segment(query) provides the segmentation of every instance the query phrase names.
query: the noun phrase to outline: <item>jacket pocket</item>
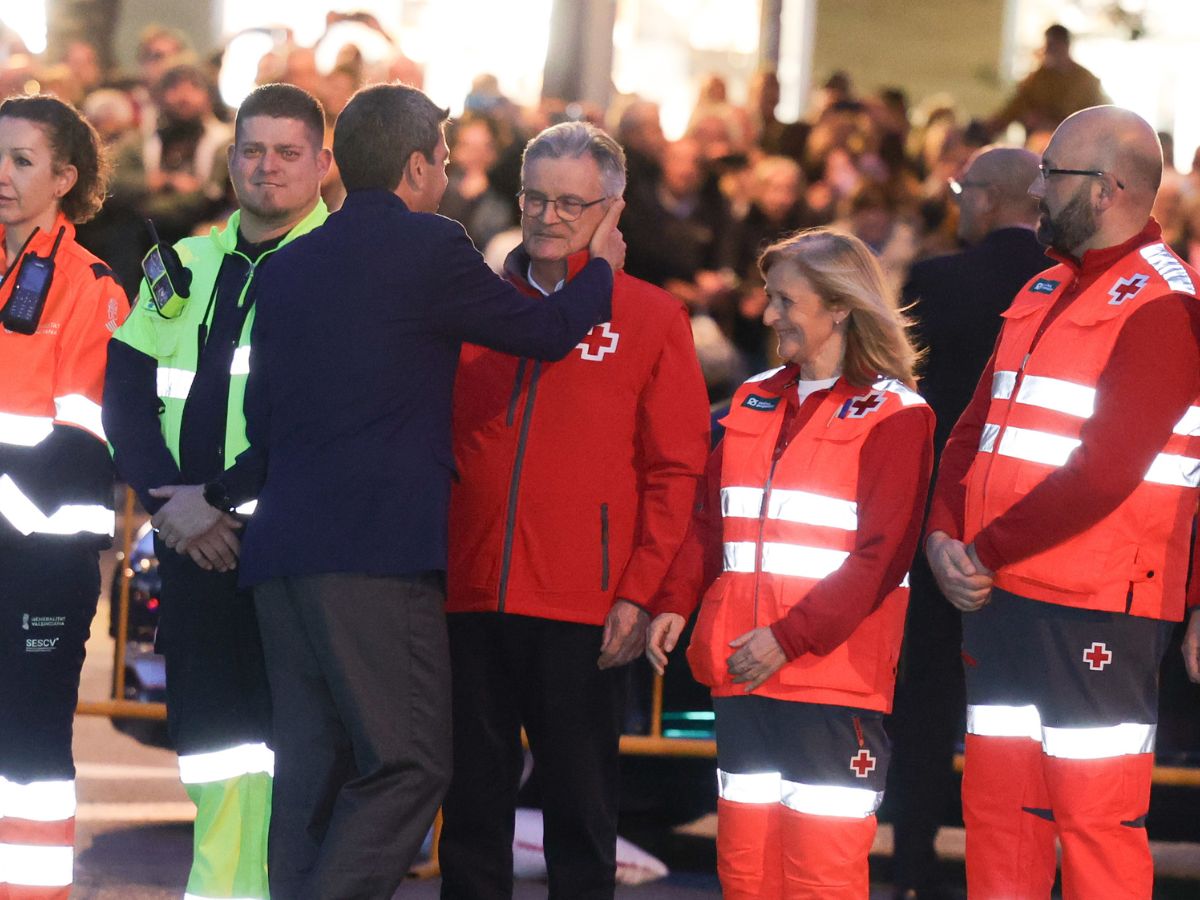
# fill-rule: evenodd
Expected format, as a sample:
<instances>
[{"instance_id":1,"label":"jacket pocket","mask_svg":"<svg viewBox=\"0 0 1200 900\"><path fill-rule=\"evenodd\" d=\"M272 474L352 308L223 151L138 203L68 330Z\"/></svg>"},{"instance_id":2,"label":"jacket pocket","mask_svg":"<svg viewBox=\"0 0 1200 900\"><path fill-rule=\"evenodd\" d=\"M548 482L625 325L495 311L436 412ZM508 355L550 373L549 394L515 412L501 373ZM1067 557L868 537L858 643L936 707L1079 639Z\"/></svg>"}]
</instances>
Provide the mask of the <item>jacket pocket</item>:
<instances>
[{"instance_id":1,"label":"jacket pocket","mask_svg":"<svg viewBox=\"0 0 1200 900\"><path fill-rule=\"evenodd\" d=\"M610 576L610 546L609 523L609 505L603 502L600 506L600 539L601 561L601 590L606 592L609 588Z\"/></svg>"},{"instance_id":2,"label":"jacket pocket","mask_svg":"<svg viewBox=\"0 0 1200 900\"><path fill-rule=\"evenodd\" d=\"M714 688L729 680L725 659L729 653L723 637L728 631L726 624L729 614L726 586L728 581L725 575L716 580L703 597L686 655L693 676L698 683Z\"/></svg>"}]
</instances>

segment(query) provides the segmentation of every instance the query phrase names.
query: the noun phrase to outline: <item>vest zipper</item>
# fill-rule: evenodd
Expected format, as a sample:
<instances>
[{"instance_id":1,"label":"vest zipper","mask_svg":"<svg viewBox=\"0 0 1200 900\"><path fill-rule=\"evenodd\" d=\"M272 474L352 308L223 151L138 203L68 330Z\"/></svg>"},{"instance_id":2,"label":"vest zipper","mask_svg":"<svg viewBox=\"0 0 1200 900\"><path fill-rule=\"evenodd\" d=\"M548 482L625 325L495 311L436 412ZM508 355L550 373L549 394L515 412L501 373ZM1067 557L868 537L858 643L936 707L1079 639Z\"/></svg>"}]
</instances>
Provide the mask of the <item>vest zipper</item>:
<instances>
[{"instance_id":1,"label":"vest zipper","mask_svg":"<svg viewBox=\"0 0 1200 900\"><path fill-rule=\"evenodd\" d=\"M601 560L602 564L601 581L601 590L606 592L609 588L610 569L609 548L609 508L608 503L601 503L600 508L601 540Z\"/></svg>"},{"instance_id":2,"label":"vest zipper","mask_svg":"<svg viewBox=\"0 0 1200 900\"><path fill-rule=\"evenodd\" d=\"M758 612L760 583L762 574L763 540L766 520L775 469L789 443L786 433L788 418L785 414L781 423L766 480L764 484L763 496L758 517L758 532L756 544L753 601L754 628L758 628L759 618Z\"/></svg>"},{"instance_id":3,"label":"vest zipper","mask_svg":"<svg viewBox=\"0 0 1200 900\"><path fill-rule=\"evenodd\" d=\"M514 539L515 521L519 492L519 486L524 454L528 438L541 368L541 362L535 360L521 420L516 453L511 474L502 552L502 561L498 591L498 612L504 612ZM517 386L518 390L514 392L513 403L514 408L519 391L520 379L524 372L519 369Z\"/></svg>"}]
</instances>

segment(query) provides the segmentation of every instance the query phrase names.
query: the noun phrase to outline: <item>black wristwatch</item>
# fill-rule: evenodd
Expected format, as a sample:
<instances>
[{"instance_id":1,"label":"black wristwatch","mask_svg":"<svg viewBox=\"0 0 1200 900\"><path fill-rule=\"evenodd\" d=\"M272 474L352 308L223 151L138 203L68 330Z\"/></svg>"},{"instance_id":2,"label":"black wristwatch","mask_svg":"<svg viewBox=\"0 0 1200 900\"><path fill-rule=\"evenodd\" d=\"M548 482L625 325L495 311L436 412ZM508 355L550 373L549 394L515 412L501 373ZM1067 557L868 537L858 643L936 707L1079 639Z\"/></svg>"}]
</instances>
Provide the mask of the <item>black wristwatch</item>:
<instances>
[{"instance_id":1,"label":"black wristwatch","mask_svg":"<svg viewBox=\"0 0 1200 900\"><path fill-rule=\"evenodd\" d=\"M229 512L233 509L226 485L220 481L212 481L204 484L203 493L204 500L211 506L223 512Z\"/></svg>"}]
</instances>

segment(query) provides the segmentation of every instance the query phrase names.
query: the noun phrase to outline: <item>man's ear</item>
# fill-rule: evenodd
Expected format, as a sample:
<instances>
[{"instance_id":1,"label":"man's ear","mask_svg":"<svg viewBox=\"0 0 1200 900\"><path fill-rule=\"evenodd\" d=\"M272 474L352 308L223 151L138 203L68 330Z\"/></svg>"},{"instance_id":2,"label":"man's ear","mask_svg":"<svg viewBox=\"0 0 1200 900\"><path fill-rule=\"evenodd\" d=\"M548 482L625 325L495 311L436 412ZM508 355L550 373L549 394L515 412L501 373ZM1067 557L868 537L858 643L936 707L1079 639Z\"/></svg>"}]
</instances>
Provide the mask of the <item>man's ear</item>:
<instances>
[{"instance_id":1,"label":"man's ear","mask_svg":"<svg viewBox=\"0 0 1200 900\"><path fill-rule=\"evenodd\" d=\"M320 181L324 181L330 169L333 162L333 157L331 149L323 148L317 153L317 165Z\"/></svg>"},{"instance_id":2,"label":"man's ear","mask_svg":"<svg viewBox=\"0 0 1200 900\"><path fill-rule=\"evenodd\" d=\"M404 178L413 190L418 190L426 175L426 170L430 164L421 151L414 151L410 156L405 166L404 173Z\"/></svg>"}]
</instances>

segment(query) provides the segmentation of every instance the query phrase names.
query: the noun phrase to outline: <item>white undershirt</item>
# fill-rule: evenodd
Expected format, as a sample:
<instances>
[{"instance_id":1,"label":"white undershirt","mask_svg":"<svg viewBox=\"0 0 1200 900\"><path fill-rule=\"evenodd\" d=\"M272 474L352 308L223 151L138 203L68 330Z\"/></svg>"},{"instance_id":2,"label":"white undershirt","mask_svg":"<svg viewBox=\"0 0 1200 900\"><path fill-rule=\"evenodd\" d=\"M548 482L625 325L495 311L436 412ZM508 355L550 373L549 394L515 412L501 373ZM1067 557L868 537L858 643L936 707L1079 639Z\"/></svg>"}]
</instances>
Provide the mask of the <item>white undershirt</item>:
<instances>
[{"instance_id":1,"label":"white undershirt","mask_svg":"<svg viewBox=\"0 0 1200 900\"><path fill-rule=\"evenodd\" d=\"M798 380L796 384L798 404L802 405L806 398L815 392L831 388L838 380L840 376L835 376L829 379L811 380Z\"/></svg>"},{"instance_id":2,"label":"white undershirt","mask_svg":"<svg viewBox=\"0 0 1200 900\"><path fill-rule=\"evenodd\" d=\"M566 279L559 280L553 289L549 291L542 287L534 278L532 268L532 263L530 263L527 269L527 282L534 288L545 296L549 296L552 293L556 292L562 288Z\"/></svg>"}]
</instances>

